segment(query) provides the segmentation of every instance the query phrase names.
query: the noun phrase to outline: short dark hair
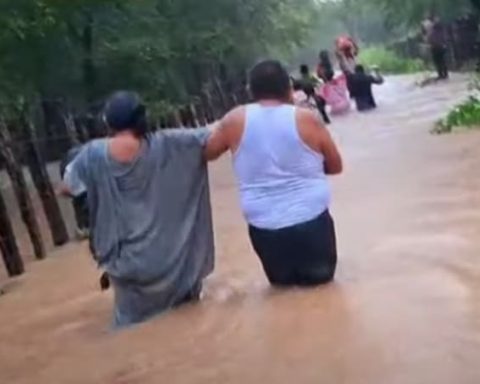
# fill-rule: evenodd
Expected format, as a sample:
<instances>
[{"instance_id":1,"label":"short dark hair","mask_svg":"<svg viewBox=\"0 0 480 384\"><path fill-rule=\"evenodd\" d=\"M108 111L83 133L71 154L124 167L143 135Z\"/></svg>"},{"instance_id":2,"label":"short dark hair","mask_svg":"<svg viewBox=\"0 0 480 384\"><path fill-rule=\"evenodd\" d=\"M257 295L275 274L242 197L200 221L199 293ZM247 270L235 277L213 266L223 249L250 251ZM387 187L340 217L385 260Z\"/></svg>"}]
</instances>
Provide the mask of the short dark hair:
<instances>
[{"instance_id":1,"label":"short dark hair","mask_svg":"<svg viewBox=\"0 0 480 384\"><path fill-rule=\"evenodd\" d=\"M110 130L115 133L127 130L132 130L138 137L145 137L147 133L146 108L138 94L130 91L117 91L110 96L105 105L104 112L104 120Z\"/></svg>"},{"instance_id":2,"label":"short dark hair","mask_svg":"<svg viewBox=\"0 0 480 384\"><path fill-rule=\"evenodd\" d=\"M264 60L255 65L251 70L249 76L249 84L251 93L254 100L270 99L283 100L288 97L291 87L291 82L288 72L280 62L276 60Z\"/></svg>"},{"instance_id":3,"label":"short dark hair","mask_svg":"<svg viewBox=\"0 0 480 384\"><path fill-rule=\"evenodd\" d=\"M304 64L303 63L300 67L300 73L303 75L308 75L310 71L308 65Z\"/></svg>"},{"instance_id":4,"label":"short dark hair","mask_svg":"<svg viewBox=\"0 0 480 384\"><path fill-rule=\"evenodd\" d=\"M357 73L364 74L365 72L365 67L362 65L360 64L355 66L355 73Z\"/></svg>"}]
</instances>

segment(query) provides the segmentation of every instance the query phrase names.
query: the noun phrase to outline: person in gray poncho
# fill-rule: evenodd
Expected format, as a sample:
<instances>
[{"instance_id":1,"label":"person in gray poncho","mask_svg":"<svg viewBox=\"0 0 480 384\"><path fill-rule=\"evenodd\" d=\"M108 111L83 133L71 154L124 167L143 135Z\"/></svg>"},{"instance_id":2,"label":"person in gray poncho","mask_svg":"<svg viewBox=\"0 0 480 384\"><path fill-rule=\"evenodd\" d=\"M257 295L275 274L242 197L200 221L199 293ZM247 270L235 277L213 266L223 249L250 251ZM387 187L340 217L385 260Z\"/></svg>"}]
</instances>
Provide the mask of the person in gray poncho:
<instances>
[{"instance_id":1,"label":"person in gray poncho","mask_svg":"<svg viewBox=\"0 0 480 384\"><path fill-rule=\"evenodd\" d=\"M121 327L144 321L164 311L184 303L199 300L203 280L214 270L214 246L207 169L203 154L208 137L208 129L197 129L167 130L152 134L147 133L146 110L137 94L129 92L117 92L108 101L105 108L104 118L111 132L111 137L90 142L67 168L64 180L65 192L75 196L87 191L90 218L92 250L99 265L108 275L115 293L115 307L114 316L116 326Z\"/></svg>"}]
</instances>

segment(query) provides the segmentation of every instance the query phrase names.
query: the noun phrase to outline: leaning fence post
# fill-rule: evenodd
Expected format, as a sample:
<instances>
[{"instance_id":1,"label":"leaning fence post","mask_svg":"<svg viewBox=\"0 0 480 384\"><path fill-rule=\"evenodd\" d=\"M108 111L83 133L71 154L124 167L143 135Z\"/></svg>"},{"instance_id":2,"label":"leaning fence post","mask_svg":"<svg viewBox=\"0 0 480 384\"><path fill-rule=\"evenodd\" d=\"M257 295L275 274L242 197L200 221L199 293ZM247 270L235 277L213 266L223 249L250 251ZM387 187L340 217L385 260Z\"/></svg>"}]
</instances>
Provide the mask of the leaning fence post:
<instances>
[{"instance_id":1,"label":"leaning fence post","mask_svg":"<svg viewBox=\"0 0 480 384\"><path fill-rule=\"evenodd\" d=\"M174 128L179 128L183 126L181 116L179 110L175 110L172 115L174 124Z\"/></svg>"},{"instance_id":2,"label":"leaning fence post","mask_svg":"<svg viewBox=\"0 0 480 384\"><path fill-rule=\"evenodd\" d=\"M205 111L202 105L203 104L199 102L199 103L194 104L193 108L194 108L197 121L200 126L205 126L208 124L208 120L205 114Z\"/></svg>"},{"instance_id":3,"label":"leaning fence post","mask_svg":"<svg viewBox=\"0 0 480 384\"><path fill-rule=\"evenodd\" d=\"M227 111L228 107L227 97L226 96L219 79L215 75L214 79L214 83L215 89L219 97L220 106L221 112L220 114L222 115Z\"/></svg>"},{"instance_id":4,"label":"leaning fence post","mask_svg":"<svg viewBox=\"0 0 480 384\"><path fill-rule=\"evenodd\" d=\"M230 96L231 101L232 105L232 107L238 106L239 104L239 102L236 94L235 93L231 93Z\"/></svg>"},{"instance_id":5,"label":"leaning fence post","mask_svg":"<svg viewBox=\"0 0 480 384\"><path fill-rule=\"evenodd\" d=\"M12 142L8 127L4 119L0 117L0 154L3 159L8 174L9 174L18 203L23 221L25 224L31 240L36 259L44 259L46 255L45 249L38 222L36 217L28 187L23 173L21 164L17 160L15 153L11 146Z\"/></svg>"},{"instance_id":6,"label":"leaning fence post","mask_svg":"<svg viewBox=\"0 0 480 384\"><path fill-rule=\"evenodd\" d=\"M71 145L72 146L80 145L81 143L78 137L77 131L75 126L75 122L72 115L68 112L62 114L66 132Z\"/></svg>"},{"instance_id":7,"label":"leaning fence post","mask_svg":"<svg viewBox=\"0 0 480 384\"><path fill-rule=\"evenodd\" d=\"M26 139L26 159L32 180L40 198L46 218L48 222L54 245L59 246L66 244L69 240L68 232L52 185L46 168L44 159L38 146L35 128L31 120L28 116L23 115L21 121L24 135Z\"/></svg>"},{"instance_id":8,"label":"leaning fence post","mask_svg":"<svg viewBox=\"0 0 480 384\"><path fill-rule=\"evenodd\" d=\"M215 114L212 102L211 95L206 91L204 91L201 96L201 100L205 113L206 118L209 123L214 121L215 119Z\"/></svg>"},{"instance_id":9,"label":"leaning fence post","mask_svg":"<svg viewBox=\"0 0 480 384\"><path fill-rule=\"evenodd\" d=\"M189 115L191 116L193 127L198 127L202 124L199 123L198 115L197 117L197 111L194 104L192 103L191 102L188 106Z\"/></svg>"},{"instance_id":10,"label":"leaning fence post","mask_svg":"<svg viewBox=\"0 0 480 384\"><path fill-rule=\"evenodd\" d=\"M21 275L24 271L24 266L16 241L12 225L7 211L6 204L0 190L0 250L7 272L10 277Z\"/></svg>"}]
</instances>

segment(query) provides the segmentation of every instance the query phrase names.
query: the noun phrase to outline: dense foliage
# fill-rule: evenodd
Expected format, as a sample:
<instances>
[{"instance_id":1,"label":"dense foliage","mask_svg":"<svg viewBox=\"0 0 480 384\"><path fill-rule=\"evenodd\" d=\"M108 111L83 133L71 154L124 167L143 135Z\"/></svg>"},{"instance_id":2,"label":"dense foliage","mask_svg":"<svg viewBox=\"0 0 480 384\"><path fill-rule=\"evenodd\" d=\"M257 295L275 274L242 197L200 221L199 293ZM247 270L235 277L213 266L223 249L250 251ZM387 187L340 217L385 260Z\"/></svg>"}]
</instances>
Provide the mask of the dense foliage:
<instances>
[{"instance_id":1,"label":"dense foliage","mask_svg":"<svg viewBox=\"0 0 480 384\"><path fill-rule=\"evenodd\" d=\"M196 0L14 0L0 0L0 96L5 100L36 97L48 98L64 98L75 104L89 103L117 88L135 88L148 98L168 104L184 102L217 79L227 82L230 78L234 78L257 58L272 52L278 54L287 52L299 44L308 32L315 13L314 0L209 0L208 3Z\"/></svg>"},{"instance_id":2,"label":"dense foliage","mask_svg":"<svg viewBox=\"0 0 480 384\"><path fill-rule=\"evenodd\" d=\"M348 32L364 43L382 44L405 34L411 29L416 29L427 10L434 9L444 16L453 17L471 5L469 0L345 0L329 1L305 0L209 0L208 3L196 0L14 0L0 0L0 101L60 99L80 108L103 97L114 89L131 88L138 90L160 108L185 103L205 90L221 83L227 90L238 87L247 67L260 57L270 55L284 57L300 46L309 47L293 61L305 61L313 63L320 49L331 49L336 35ZM406 66L405 71L412 71L417 63L401 63L384 52L369 50L363 54L370 61L387 61L386 66ZM394 67L393 73L403 69Z\"/></svg>"},{"instance_id":3,"label":"dense foliage","mask_svg":"<svg viewBox=\"0 0 480 384\"><path fill-rule=\"evenodd\" d=\"M384 12L386 20L390 26L401 24L410 27L415 27L424 18L427 13L434 12L445 20L450 20L472 9L473 5L471 0L416 0L366 0L375 4Z\"/></svg>"}]
</instances>

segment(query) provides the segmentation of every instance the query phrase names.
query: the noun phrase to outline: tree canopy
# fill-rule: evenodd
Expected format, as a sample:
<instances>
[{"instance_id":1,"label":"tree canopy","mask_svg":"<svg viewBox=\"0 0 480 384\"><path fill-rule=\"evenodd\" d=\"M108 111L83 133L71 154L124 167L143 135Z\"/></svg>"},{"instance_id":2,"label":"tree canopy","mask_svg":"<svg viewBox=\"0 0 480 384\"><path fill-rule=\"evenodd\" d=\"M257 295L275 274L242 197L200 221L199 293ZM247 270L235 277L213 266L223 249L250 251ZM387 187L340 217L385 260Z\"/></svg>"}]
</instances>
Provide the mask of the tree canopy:
<instances>
[{"instance_id":1,"label":"tree canopy","mask_svg":"<svg viewBox=\"0 0 480 384\"><path fill-rule=\"evenodd\" d=\"M227 77L232 73L243 70L257 58L273 53L286 53L301 43L309 33L316 7L314 0L212 0L205 2L194 0L15 0L0 0L0 86L2 98L41 96L45 98L66 98L76 103L91 102L118 88L137 89L149 98L170 103L181 103L197 93L215 77Z\"/></svg>"}]
</instances>

